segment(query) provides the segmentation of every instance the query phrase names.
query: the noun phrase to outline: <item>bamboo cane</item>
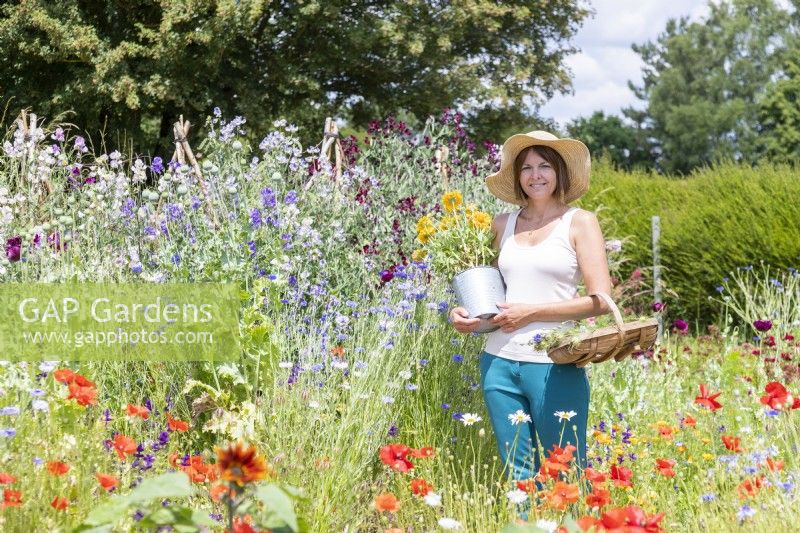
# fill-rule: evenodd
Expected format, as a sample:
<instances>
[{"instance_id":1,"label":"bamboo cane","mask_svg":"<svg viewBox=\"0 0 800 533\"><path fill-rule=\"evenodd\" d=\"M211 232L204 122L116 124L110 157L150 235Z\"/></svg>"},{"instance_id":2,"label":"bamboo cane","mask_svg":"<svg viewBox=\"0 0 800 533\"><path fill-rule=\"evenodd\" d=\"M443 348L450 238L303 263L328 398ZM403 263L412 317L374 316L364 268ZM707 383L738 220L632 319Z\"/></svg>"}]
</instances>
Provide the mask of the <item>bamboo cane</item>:
<instances>
[{"instance_id":1,"label":"bamboo cane","mask_svg":"<svg viewBox=\"0 0 800 533\"><path fill-rule=\"evenodd\" d=\"M445 191L449 190L449 167L447 163L449 156L449 148L446 146L441 146L435 150L435 167L437 172L441 175L443 184Z\"/></svg>"},{"instance_id":2,"label":"bamboo cane","mask_svg":"<svg viewBox=\"0 0 800 533\"><path fill-rule=\"evenodd\" d=\"M337 182L341 179L345 155L341 143L338 127L335 122L331 117L326 117L319 159L323 158L329 162L334 161L335 168L334 181ZM311 176L304 186L304 192L310 189L316 174Z\"/></svg>"}]
</instances>

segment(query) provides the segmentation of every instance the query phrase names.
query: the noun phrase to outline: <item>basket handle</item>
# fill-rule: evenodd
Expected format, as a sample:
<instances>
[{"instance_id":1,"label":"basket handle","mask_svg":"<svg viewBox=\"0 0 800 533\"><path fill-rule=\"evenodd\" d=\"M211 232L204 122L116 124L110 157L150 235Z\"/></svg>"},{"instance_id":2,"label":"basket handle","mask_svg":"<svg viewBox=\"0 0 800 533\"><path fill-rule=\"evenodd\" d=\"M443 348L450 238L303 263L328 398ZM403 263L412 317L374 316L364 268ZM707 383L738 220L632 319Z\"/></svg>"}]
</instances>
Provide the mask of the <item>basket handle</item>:
<instances>
[{"instance_id":1,"label":"basket handle","mask_svg":"<svg viewBox=\"0 0 800 533\"><path fill-rule=\"evenodd\" d=\"M609 295L603 292L596 292L589 295L592 296L599 296L605 301L612 312L618 328L621 329L624 323L620 312L617 306Z\"/></svg>"}]
</instances>

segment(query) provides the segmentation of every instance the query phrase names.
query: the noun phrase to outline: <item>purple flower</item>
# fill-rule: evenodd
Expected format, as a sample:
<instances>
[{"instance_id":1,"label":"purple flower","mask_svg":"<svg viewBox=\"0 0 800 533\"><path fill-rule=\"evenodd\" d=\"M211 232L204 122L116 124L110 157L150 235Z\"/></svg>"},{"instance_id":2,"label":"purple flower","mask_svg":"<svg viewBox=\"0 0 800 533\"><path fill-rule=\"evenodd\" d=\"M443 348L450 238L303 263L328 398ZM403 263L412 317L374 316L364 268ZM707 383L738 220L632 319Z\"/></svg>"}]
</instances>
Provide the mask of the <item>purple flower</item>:
<instances>
[{"instance_id":1,"label":"purple flower","mask_svg":"<svg viewBox=\"0 0 800 533\"><path fill-rule=\"evenodd\" d=\"M289 190L291 191L288 191L283 202L287 205L295 204L297 201L297 196L295 191L293 190Z\"/></svg>"},{"instance_id":2,"label":"purple flower","mask_svg":"<svg viewBox=\"0 0 800 533\"><path fill-rule=\"evenodd\" d=\"M271 188L267 187L261 191L262 200L262 204L264 208L270 209L275 207L276 203L276 198L274 193Z\"/></svg>"},{"instance_id":3,"label":"purple flower","mask_svg":"<svg viewBox=\"0 0 800 533\"><path fill-rule=\"evenodd\" d=\"M260 210L257 208L253 208L250 215L252 228L257 229L262 225L262 219Z\"/></svg>"},{"instance_id":4,"label":"purple flower","mask_svg":"<svg viewBox=\"0 0 800 533\"><path fill-rule=\"evenodd\" d=\"M154 157L151 164L151 170L156 174L160 174L164 171L164 167L162 158L160 157Z\"/></svg>"},{"instance_id":5,"label":"purple flower","mask_svg":"<svg viewBox=\"0 0 800 533\"><path fill-rule=\"evenodd\" d=\"M81 136L76 136L74 143L74 147L81 152L87 152L88 150L85 143L85 139Z\"/></svg>"},{"instance_id":6,"label":"purple flower","mask_svg":"<svg viewBox=\"0 0 800 533\"><path fill-rule=\"evenodd\" d=\"M167 220L171 222L180 220L184 216L183 210L180 205L171 203L170 203L165 206L166 210Z\"/></svg>"},{"instance_id":7,"label":"purple flower","mask_svg":"<svg viewBox=\"0 0 800 533\"><path fill-rule=\"evenodd\" d=\"M757 320L753 322L753 325L757 331L764 332L769 331L772 327L772 322L769 320Z\"/></svg>"},{"instance_id":8,"label":"purple flower","mask_svg":"<svg viewBox=\"0 0 800 533\"><path fill-rule=\"evenodd\" d=\"M388 436L391 437L397 437L399 433L399 428L394 424L392 424L388 431Z\"/></svg>"},{"instance_id":9,"label":"purple flower","mask_svg":"<svg viewBox=\"0 0 800 533\"><path fill-rule=\"evenodd\" d=\"M16 236L8 239L5 246L5 250L7 258L12 262L16 262L20 260L21 256L21 248L22 240L21 236Z\"/></svg>"},{"instance_id":10,"label":"purple flower","mask_svg":"<svg viewBox=\"0 0 800 533\"><path fill-rule=\"evenodd\" d=\"M55 132L51 135L51 138L60 142L63 142L65 138L64 130L63 129L59 127L60 128L56 128Z\"/></svg>"},{"instance_id":11,"label":"purple flower","mask_svg":"<svg viewBox=\"0 0 800 533\"><path fill-rule=\"evenodd\" d=\"M673 322L673 328L678 332L683 333L687 333L689 328L689 327L688 323L684 320L682 319L678 319Z\"/></svg>"},{"instance_id":12,"label":"purple flower","mask_svg":"<svg viewBox=\"0 0 800 533\"><path fill-rule=\"evenodd\" d=\"M452 356L452 360L457 363L459 363L463 362L464 358L463 355L459 354L455 354Z\"/></svg>"},{"instance_id":13,"label":"purple flower","mask_svg":"<svg viewBox=\"0 0 800 533\"><path fill-rule=\"evenodd\" d=\"M665 306L662 302L655 302L651 305L651 309L655 312L659 312L662 311Z\"/></svg>"},{"instance_id":14,"label":"purple flower","mask_svg":"<svg viewBox=\"0 0 800 533\"><path fill-rule=\"evenodd\" d=\"M394 274L391 270L387 269L380 272L380 274L381 279L384 283L388 283L390 281L394 278Z\"/></svg>"}]
</instances>

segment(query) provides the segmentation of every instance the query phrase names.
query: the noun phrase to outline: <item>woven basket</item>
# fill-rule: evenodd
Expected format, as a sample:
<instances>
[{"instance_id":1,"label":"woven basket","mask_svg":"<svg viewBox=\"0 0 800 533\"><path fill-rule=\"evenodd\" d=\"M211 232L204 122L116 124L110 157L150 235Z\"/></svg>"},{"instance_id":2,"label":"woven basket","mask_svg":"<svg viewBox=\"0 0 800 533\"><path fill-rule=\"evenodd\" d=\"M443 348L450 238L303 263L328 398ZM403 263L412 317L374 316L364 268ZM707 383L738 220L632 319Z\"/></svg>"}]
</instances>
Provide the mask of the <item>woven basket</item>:
<instances>
[{"instance_id":1,"label":"woven basket","mask_svg":"<svg viewBox=\"0 0 800 533\"><path fill-rule=\"evenodd\" d=\"M579 338L577 342L567 341L548 351L549 357L557 364L574 364L580 368L591 363L600 363L613 357L616 361L620 361L631 354L635 349L646 350L653 346L657 337L658 322L655 318L624 323L618 307L606 293L596 293L596 295L602 297L612 310L616 324L612 326L598 329Z\"/></svg>"}]
</instances>

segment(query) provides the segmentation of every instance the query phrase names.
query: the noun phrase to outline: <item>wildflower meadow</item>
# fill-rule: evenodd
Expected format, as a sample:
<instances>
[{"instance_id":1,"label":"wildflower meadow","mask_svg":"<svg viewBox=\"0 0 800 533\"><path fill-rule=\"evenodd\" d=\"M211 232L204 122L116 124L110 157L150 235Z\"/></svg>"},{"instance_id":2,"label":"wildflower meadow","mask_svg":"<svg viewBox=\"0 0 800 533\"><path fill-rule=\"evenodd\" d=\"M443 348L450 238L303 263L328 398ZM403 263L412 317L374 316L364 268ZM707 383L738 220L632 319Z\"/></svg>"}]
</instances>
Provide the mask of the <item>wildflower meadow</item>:
<instances>
[{"instance_id":1,"label":"wildflower meadow","mask_svg":"<svg viewBox=\"0 0 800 533\"><path fill-rule=\"evenodd\" d=\"M564 444L540 452L543 466L532 480L512 480L500 460L481 396L477 360L485 337L457 334L446 318L455 301L446 278L437 274L418 234L435 232L443 215L479 213L476 225L488 225L491 216L508 209L486 191L482 179L499 165L498 145L476 146L465 134L459 113L446 111L415 131L394 118L370 124L365 138L341 137L342 172L317 147L302 146L291 123L276 121L270 132L251 132L244 117L226 117L216 108L194 148L198 165L181 164L168 153L146 159L94 146L74 127L56 124L9 130L0 155L0 279L7 284L60 283L234 283L238 297L240 356L231 361L132 361L110 356L91 361L16 360L13 346L5 346L0 369L0 528L4 531L130 531L421 532L447 530L479 532L626 531L792 531L799 521L800 280L797 272L757 263L732 270L707 296L716 313L703 321L673 314L669 302L653 300L647 265L632 265L626 251L630 235L616 234L614 222L597 209L605 234L617 301L632 313L661 312L664 333L654 348L621 361L587 366L591 390L588 435L575 435L570 410L552 413L563 426ZM588 468L579 472L569 438L588 440ZM530 420L528 412L508 413L511 426Z\"/></svg>"}]
</instances>

